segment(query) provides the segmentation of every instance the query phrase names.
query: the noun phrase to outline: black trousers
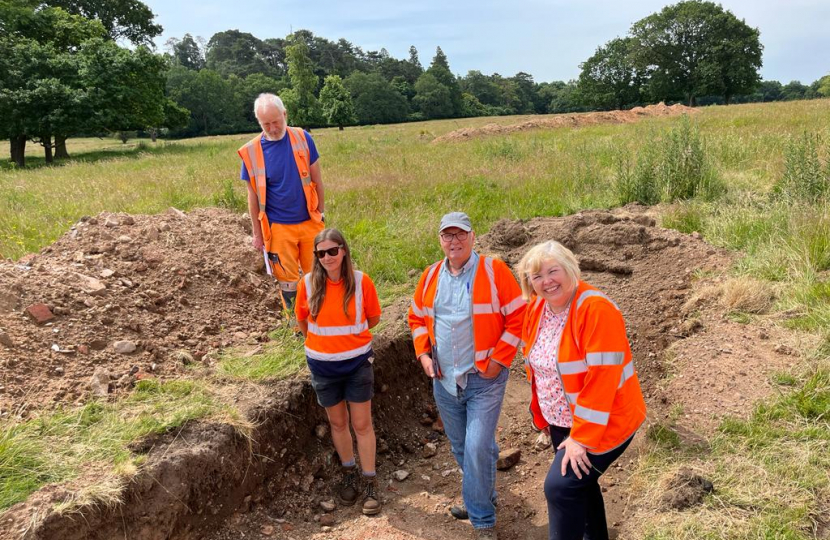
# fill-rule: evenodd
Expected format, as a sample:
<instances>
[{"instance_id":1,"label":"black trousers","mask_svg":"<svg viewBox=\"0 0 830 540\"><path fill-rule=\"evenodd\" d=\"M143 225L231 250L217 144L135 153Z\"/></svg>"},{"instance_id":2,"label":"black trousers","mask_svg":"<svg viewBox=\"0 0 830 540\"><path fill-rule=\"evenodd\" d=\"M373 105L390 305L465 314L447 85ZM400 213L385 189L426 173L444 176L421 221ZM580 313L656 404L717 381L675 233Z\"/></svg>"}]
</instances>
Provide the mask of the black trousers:
<instances>
[{"instance_id":1,"label":"black trousers","mask_svg":"<svg viewBox=\"0 0 830 540\"><path fill-rule=\"evenodd\" d=\"M588 475L582 472L582 479L577 479L569 463L565 477L561 473L561 465L565 450L555 450L568 436L570 429L550 425L551 439L555 457L547 475L544 485L544 490L547 501L549 520L549 540L609 540L603 499L598 479L628 446L634 435L617 448L607 453L597 455L589 453L589 459L593 467Z\"/></svg>"}]
</instances>

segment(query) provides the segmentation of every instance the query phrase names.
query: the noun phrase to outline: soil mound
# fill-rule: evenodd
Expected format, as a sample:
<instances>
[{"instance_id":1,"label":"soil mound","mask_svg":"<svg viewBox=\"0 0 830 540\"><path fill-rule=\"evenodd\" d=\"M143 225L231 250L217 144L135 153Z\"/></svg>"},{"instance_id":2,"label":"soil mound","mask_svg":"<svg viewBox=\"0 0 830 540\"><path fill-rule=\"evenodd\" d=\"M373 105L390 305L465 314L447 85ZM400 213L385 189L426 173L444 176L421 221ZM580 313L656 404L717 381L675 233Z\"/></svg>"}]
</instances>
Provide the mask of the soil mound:
<instances>
[{"instance_id":1,"label":"soil mound","mask_svg":"<svg viewBox=\"0 0 830 540\"><path fill-rule=\"evenodd\" d=\"M173 208L160 215L103 214L82 219L54 244L17 262L0 260L0 415L19 414L24 417L28 409L81 400L90 390L90 377L98 370L98 392L117 392L143 377L173 378L182 376L185 361L202 360L216 349L246 340L268 340L266 332L273 328L276 310L274 281L262 272L263 260L250 246L250 219L221 209L201 209L186 214Z\"/></svg>"},{"instance_id":2,"label":"soil mound","mask_svg":"<svg viewBox=\"0 0 830 540\"><path fill-rule=\"evenodd\" d=\"M658 104L645 107L636 107L627 111L616 111L553 115L549 117L538 117L518 124L508 125L488 124L482 127L459 129L433 139L433 143L455 142L494 135L501 135L535 129L551 129L565 127L578 127L597 124L613 124L634 123L645 117L673 116L694 113L695 109L679 104L668 106L662 102Z\"/></svg>"}]
</instances>

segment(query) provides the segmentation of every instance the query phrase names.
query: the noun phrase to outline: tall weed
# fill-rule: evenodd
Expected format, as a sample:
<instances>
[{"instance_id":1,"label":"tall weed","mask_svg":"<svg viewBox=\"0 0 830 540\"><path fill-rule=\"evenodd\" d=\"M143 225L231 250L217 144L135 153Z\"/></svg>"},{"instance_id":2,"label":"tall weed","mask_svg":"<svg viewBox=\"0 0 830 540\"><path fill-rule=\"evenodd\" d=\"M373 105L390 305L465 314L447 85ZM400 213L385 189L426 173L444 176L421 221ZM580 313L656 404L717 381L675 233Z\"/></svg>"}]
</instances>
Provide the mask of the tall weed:
<instances>
[{"instance_id":1,"label":"tall weed","mask_svg":"<svg viewBox=\"0 0 830 540\"><path fill-rule=\"evenodd\" d=\"M819 134L805 131L800 137L790 140L785 149L785 162L783 174L776 183L773 189L774 197L784 200L812 202L817 202L825 198L830 192L830 159L828 159L826 165L822 166L819 151L823 143Z\"/></svg>"},{"instance_id":2,"label":"tall weed","mask_svg":"<svg viewBox=\"0 0 830 540\"><path fill-rule=\"evenodd\" d=\"M639 202L645 204L652 204L697 198L705 200L713 200L725 191L724 185L707 154L705 144L697 126L693 125L686 115L676 126L660 137L653 137L642 148L633 167L626 157L618 161L616 186L620 204Z\"/></svg>"}]
</instances>

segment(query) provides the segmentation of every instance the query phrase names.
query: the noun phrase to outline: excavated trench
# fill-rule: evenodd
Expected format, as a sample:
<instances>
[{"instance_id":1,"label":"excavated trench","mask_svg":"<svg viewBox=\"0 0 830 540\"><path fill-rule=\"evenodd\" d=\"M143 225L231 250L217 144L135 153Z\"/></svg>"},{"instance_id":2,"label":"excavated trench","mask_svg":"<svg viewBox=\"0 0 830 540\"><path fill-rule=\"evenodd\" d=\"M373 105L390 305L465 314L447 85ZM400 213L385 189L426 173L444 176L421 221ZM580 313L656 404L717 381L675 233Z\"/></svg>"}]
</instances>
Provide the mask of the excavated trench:
<instances>
[{"instance_id":1,"label":"excavated trench","mask_svg":"<svg viewBox=\"0 0 830 540\"><path fill-rule=\"evenodd\" d=\"M128 538L132 540L261 537L262 519L280 516L304 538L321 529L312 510L337 472L329 436L317 428L327 423L308 381L300 377L266 387L261 398L245 400L245 413L258 426L248 439L229 426L195 422L176 432L143 442L135 451L148 452L147 466L126 486L122 503L113 507L89 506L69 515L43 510L66 497L65 489L53 486L39 490L23 507L13 507L3 522L13 524L12 536L50 540ZM684 325L683 305L688 298L695 270L724 268L729 256L696 237L658 228L646 208L633 206L611 211L590 211L562 218L540 218L525 222L502 221L478 239L478 251L498 255L513 266L531 245L553 237L571 248L580 260L585 280L608 293L624 312L637 368L652 415L662 415L669 406L659 384L665 373L660 353L674 342L695 333L694 326ZM426 472L440 468L418 457L424 443L430 440L440 443L441 455L449 457L446 439L428 427L434 408L428 384L413 356L411 340L404 329L403 304L387 311L392 323L375 341L376 394L373 404L379 451L379 471L388 475L394 467L408 462ZM520 475L509 472L499 476L500 489L507 491L499 518L505 538L544 538L544 500L539 496L550 455L530 453L534 436L526 419L527 390L518 365L512 372L498 437L501 447L524 447L527 466ZM374 537L407 538L456 538L458 523L429 518L429 510L412 503L395 507L394 499L404 497L390 483L385 518L399 511L404 517L386 526L415 536L373 532ZM429 498L429 493L441 493L444 499L457 496L459 477L446 473L420 476L408 489ZM608 492L609 520L623 517L626 496L620 484ZM341 524L356 518L340 515ZM368 533L358 531L352 537L363 538Z\"/></svg>"},{"instance_id":2,"label":"excavated trench","mask_svg":"<svg viewBox=\"0 0 830 540\"><path fill-rule=\"evenodd\" d=\"M296 490L307 490L314 478L329 476L334 466L330 443L322 443L314 429L325 422L324 410L318 405L309 381L296 379L277 384L265 402L250 409L247 416L258 425L249 440L227 425L192 423L180 432L168 434L156 440L148 440L136 451L149 450L148 461L153 465L137 475L125 491L122 504L112 508L88 507L74 514L49 513L25 533L25 538L44 540L81 540L127 538L134 540L152 540L174 538L195 538L215 528L244 505L256 504ZM375 397L377 434L394 452L407 447L418 424L417 417L400 413L410 409L420 411L428 408L429 393L419 368L412 360L412 340L405 336L392 339L380 336L376 343L376 387L384 390Z\"/></svg>"}]
</instances>

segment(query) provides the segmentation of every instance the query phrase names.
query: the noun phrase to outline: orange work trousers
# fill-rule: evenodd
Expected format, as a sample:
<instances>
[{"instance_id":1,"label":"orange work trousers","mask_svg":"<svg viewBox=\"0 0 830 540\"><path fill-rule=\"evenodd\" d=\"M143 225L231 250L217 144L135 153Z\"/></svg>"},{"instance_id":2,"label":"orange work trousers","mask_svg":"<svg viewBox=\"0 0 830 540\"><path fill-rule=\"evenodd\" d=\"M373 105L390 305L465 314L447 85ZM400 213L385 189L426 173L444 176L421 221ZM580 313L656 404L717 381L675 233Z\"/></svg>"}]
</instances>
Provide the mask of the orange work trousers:
<instances>
[{"instance_id":1,"label":"orange work trousers","mask_svg":"<svg viewBox=\"0 0 830 540\"><path fill-rule=\"evenodd\" d=\"M298 224L287 224L271 223L271 239L266 248L269 253L279 256L279 263L272 260L272 268L276 279L281 282L299 282L299 268L301 267L304 273L310 272L312 267L315 236L326 227L322 223L309 220Z\"/></svg>"}]
</instances>

